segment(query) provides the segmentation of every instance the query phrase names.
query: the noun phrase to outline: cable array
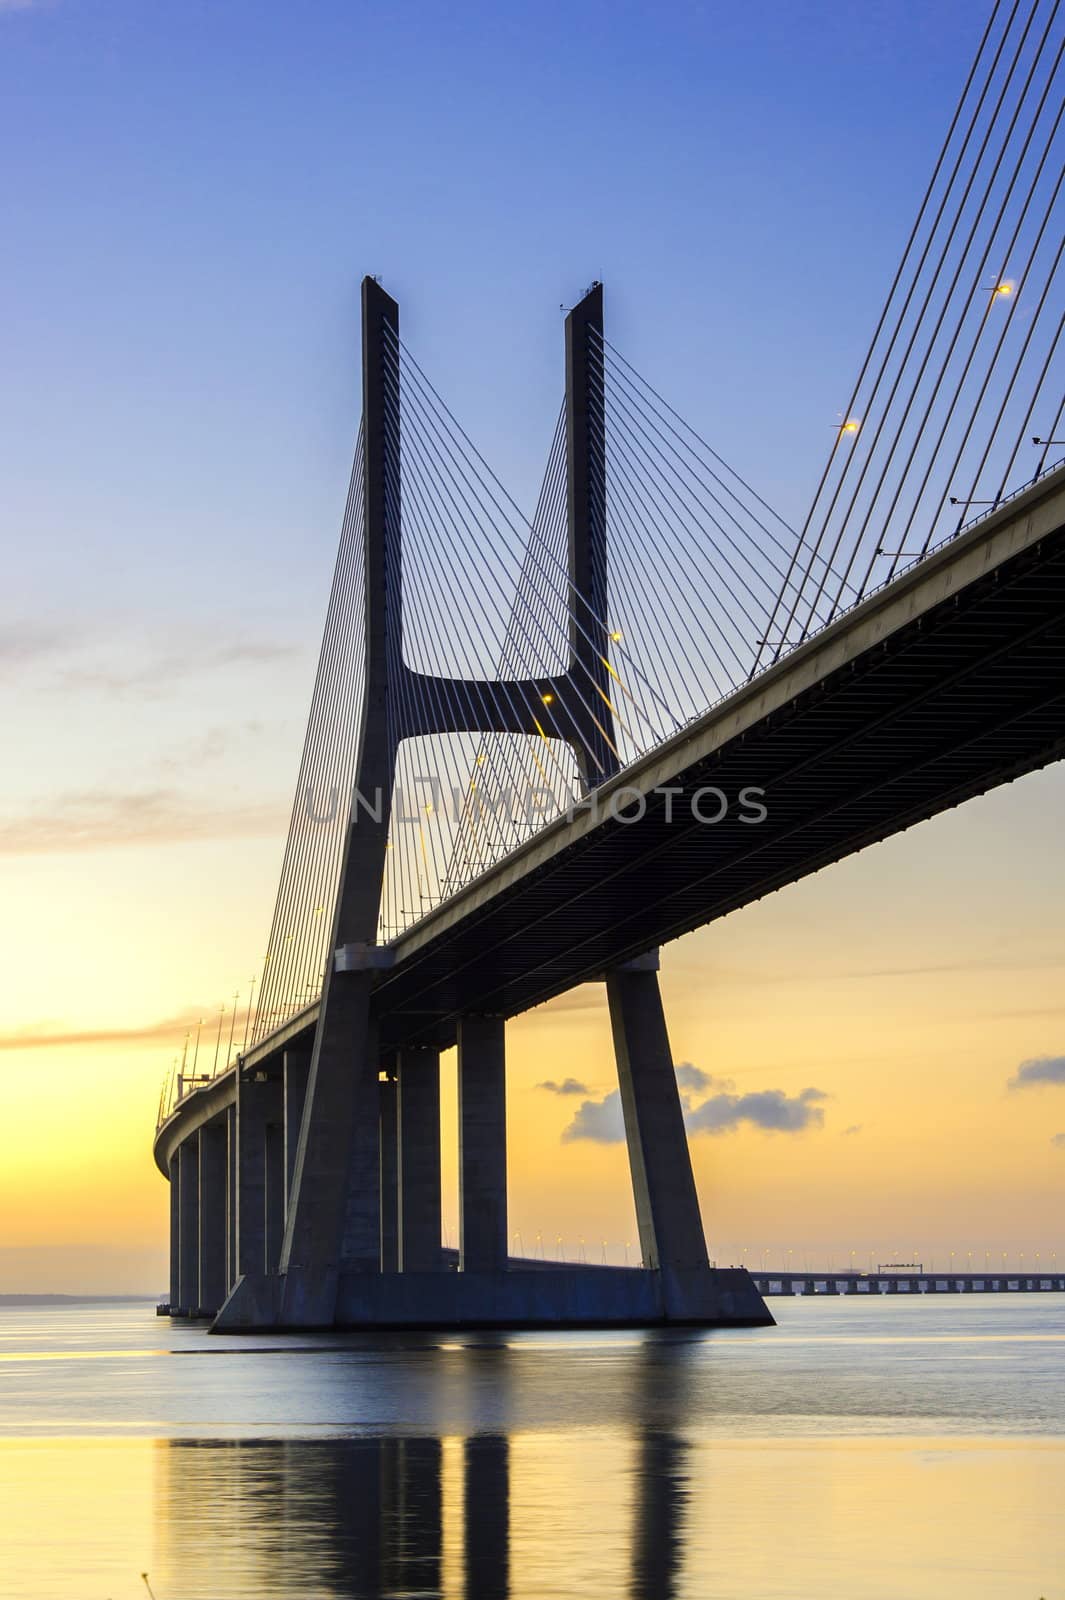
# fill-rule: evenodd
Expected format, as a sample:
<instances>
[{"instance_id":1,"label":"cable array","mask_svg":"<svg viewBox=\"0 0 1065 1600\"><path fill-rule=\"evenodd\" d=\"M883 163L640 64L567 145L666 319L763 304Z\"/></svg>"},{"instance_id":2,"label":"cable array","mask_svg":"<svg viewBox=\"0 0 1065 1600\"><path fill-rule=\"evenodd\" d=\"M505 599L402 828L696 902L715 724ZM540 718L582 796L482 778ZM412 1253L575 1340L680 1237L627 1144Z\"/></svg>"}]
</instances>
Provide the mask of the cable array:
<instances>
[{"instance_id":1,"label":"cable array","mask_svg":"<svg viewBox=\"0 0 1065 1600\"><path fill-rule=\"evenodd\" d=\"M470 725L490 720L491 686L559 674L567 668L568 597L564 554L565 529L558 516L557 450L554 446L536 516L531 523L501 487L406 346L395 348L398 390L392 393L397 430L388 458L399 461L402 538L402 651L404 664L423 679L394 673L390 736L398 754L382 903L381 937L392 938L566 804L574 792L576 761L564 745L537 734L449 734L404 738L404 727L430 725L444 703L433 678L456 680ZM544 710L528 690L512 686L504 696L514 719L534 731Z\"/></svg>"},{"instance_id":2,"label":"cable array","mask_svg":"<svg viewBox=\"0 0 1065 1600\"><path fill-rule=\"evenodd\" d=\"M360 427L281 873L261 979L252 1037L257 1042L318 997L329 946L352 788L365 679L364 553L365 549L362 431Z\"/></svg>"},{"instance_id":3,"label":"cable array","mask_svg":"<svg viewBox=\"0 0 1065 1600\"><path fill-rule=\"evenodd\" d=\"M997 506L1016 477L1037 477L1046 459L1027 455L1031 435L1052 437L1063 391L1059 346L1062 324L1060 295L1054 294L1062 257L1062 39L1058 0L996 0L848 403L834 431L833 443L751 673L804 640L815 628L963 526L972 510Z\"/></svg>"}]
</instances>

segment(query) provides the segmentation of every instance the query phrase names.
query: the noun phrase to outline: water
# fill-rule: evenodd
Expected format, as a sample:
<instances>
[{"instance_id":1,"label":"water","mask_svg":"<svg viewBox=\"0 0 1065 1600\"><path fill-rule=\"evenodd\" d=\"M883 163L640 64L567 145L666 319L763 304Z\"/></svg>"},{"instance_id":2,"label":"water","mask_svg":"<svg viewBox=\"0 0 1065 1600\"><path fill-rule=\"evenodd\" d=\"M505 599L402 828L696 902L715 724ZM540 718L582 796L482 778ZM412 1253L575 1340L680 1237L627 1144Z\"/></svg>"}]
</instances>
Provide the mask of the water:
<instances>
[{"instance_id":1,"label":"water","mask_svg":"<svg viewBox=\"0 0 1065 1600\"><path fill-rule=\"evenodd\" d=\"M732 1332L227 1339L173 1325L142 1305L0 1308L0 1596L28 1600L145 1600L144 1571L158 1600L299 1600L369 1596L616 1600L918 1600L1065 1597L1065 1296L773 1301L778 1328Z\"/></svg>"}]
</instances>

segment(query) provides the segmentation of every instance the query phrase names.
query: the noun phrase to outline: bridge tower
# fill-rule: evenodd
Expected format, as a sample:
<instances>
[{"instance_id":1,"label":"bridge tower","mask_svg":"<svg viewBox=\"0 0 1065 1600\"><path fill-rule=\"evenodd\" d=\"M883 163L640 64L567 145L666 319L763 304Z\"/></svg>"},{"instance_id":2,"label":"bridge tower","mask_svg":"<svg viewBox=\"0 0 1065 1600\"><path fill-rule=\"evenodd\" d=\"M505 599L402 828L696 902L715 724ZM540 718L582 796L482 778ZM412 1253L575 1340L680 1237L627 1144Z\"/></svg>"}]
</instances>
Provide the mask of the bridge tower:
<instances>
[{"instance_id":1,"label":"bridge tower","mask_svg":"<svg viewBox=\"0 0 1065 1600\"><path fill-rule=\"evenodd\" d=\"M394 954L376 941L398 746L404 738L461 733L541 734L573 746L585 793L618 772L609 694L607 526L602 285L594 284L566 318L566 485L570 663L564 673L478 683L416 672L404 660L399 306L372 278L362 282L363 459L366 677L353 797L313 1051L298 1077L300 1093L284 1100L283 1166L283 1236L264 1252L257 1221L252 1258L241 1247L241 1202L236 1202L238 1277L215 1323L216 1330L421 1321L426 1325L557 1320L580 1321L771 1321L747 1274L714 1274L709 1264L659 987L656 950L605 974L644 1270L571 1270L561 1288L548 1273L508 1269L504 1016L471 1014L458 1021L460 1216L459 1273L447 1272L440 1245L439 1050L403 1048L382 1060L374 1011L374 985ZM594 711L579 687L591 682L601 694Z\"/></svg>"}]
</instances>

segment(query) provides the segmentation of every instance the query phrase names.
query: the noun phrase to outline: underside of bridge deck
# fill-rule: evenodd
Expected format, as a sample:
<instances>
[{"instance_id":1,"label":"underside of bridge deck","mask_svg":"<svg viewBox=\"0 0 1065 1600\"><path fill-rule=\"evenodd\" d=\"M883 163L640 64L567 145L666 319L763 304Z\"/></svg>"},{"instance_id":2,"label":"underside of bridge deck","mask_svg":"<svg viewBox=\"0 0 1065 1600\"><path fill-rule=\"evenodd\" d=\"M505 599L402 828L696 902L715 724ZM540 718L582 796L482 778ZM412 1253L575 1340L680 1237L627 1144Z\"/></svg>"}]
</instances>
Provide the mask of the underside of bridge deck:
<instances>
[{"instance_id":1,"label":"underside of bridge deck","mask_svg":"<svg viewBox=\"0 0 1065 1600\"><path fill-rule=\"evenodd\" d=\"M638 821L603 818L556 825L528 861L506 861L441 914L431 915L397 943L397 964L381 978L375 996L383 1043L453 1043L457 1017L470 1010L513 1015L869 845L1065 754L1065 491L1059 486L1026 516L1041 516L1046 531L1012 555L996 560L990 542L970 581L941 580L944 597L924 605L915 584L910 619L890 628L875 624L877 597L865 603L873 622L853 621L863 646L730 736L704 741L696 724L656 761L622 776L645 797L629 796ZM729 814L713 826L693 819L689 797L709 785L731 799ZM735 797L751 786L764 789L765 820L755 825L741 820ZM654 790L668 786L685 791L671 798ZM701 803L705 815L720 808L710 797Z\"/></svg>"}]
</instances>

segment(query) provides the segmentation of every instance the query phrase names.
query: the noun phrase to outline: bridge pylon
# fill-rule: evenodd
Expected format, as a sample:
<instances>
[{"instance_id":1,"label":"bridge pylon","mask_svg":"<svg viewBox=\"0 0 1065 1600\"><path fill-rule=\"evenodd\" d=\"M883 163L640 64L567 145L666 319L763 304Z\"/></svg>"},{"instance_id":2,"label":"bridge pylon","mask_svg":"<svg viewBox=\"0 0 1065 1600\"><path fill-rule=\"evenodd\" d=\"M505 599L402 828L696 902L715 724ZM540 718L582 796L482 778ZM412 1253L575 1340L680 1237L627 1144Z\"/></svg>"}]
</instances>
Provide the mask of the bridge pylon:
<instances>
[{"instance_id":1,"label":"bridge pylon","mask_svg":"<svg viewBox=\"0 0 1065 1600\"><path fill-rule=\"evenodd\" d=\"M362 284L364 603L365 679L353 794L313 1048L301 1096L283 1095L283 1191L270 1179L268 1147L245 1117L254 1155L241 1161L241 1104L252 1085L237 1091L237 1171L266 1173L265 1194L284 1194L284 1228L273 1233L237 1203L236 1278L213 1326L220 1332L276 1327L772 1322L748 1275L710 1269L658 982L656 950L605 975L643 1259L642 1269L534 1266L508 1258L504 1015L466 1015L458 1019L460 1236L457 1262L440 1245L439 1048L422 1048L382 1057L375 992L394 952L376 942L399 744L405 739L465 733L531 735L571 746L585 794L614 777L621 766L611 699L602 285L595 283L565 320L568 662L564 671L523 678L474 681L415 671L403 657L402 384L398 304L370 277Z\"/></svg>"}]
</instances>

